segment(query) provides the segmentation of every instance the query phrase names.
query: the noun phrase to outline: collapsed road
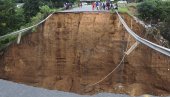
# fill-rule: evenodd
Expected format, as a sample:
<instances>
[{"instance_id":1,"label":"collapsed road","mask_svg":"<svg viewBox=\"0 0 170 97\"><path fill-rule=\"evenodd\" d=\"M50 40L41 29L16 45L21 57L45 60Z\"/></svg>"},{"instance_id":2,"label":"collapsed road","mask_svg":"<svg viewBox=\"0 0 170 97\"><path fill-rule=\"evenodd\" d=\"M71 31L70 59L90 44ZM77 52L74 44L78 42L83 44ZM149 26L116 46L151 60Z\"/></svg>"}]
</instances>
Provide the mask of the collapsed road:
<instances>
[{"instance_id":1,"label":"collapsed road","mask_svg":"<svg viewBox=\"0 0 170 97\"><path fill-rule=\"evenodd\" d=\"M63 91L72 92L80 94L93 94L103 92L119 93L123 93L131 95L140 95L144 94L159 95L166 95L170 94L170 62L169 57L158 52L142 44L138 45L128 56L126 56L121 65L118 69L103 81L100 83L87 88L87 86L95 83L100 80L113 70L121 61L127 49L137 41L128 34L124 27L120 24L118 15L105 12L79 12L75 13L67 12L63 12L61 13L54 13L51 17L38 27L36 31L27 35L23 36L19 44L13 43L2 51L0 58L0 78L3 79L40 87L43 87L49 89L55 89ZM138 35L145 38L145 29L139 24L134 21L130 16L126 14L122 14L127 24L133 26L132 30ZM155 40L151 37L146 37L150 42Z\"/></svg>"}]
</instances>

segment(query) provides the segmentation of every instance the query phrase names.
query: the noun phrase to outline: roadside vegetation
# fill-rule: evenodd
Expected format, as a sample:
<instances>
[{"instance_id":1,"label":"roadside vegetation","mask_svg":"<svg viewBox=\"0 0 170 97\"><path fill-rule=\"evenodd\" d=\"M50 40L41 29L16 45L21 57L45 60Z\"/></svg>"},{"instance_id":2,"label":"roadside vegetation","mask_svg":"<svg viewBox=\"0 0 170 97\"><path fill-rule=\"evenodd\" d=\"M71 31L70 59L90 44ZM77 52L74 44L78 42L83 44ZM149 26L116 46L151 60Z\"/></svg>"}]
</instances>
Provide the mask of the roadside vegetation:
<instances>
[{"instance_id":1,"label":"roadside vegetation","mask_svg":"<svg viewBox=\"0 0 170 97\"><path fill-rule=\"evenodd\" d=\"M0 36L4 35L13 31L19 30L21 27L25 26L27 27L30 23L30 25L41 19L45 18L46 16L52 12L57 11L57 9L63 7L63 4L66 2L74 2L78 0L0 0L0 18L1 16L0 23L0 27L1 33L0 31ZM19 3L23 3L23 6L19 7L17 7L18 2Z\"/></svg>"},{"instance_id":2,"label":"roadside vegetation","mask_svg":"<svg viewBox=\"0 0 170 97\"><path fill-rule=\"evenodd\" d=\"M60 8L64 6L62 5L66 2L69 2L74 3L72 2L77 2L80 0L0 0L0 36L2 36L11 32L31 26L39 22L46 17L51 13L56 11ZM156 26L160 31L161 35L167 40L170 42L170 1L154 0L136 0L139 2L137 3L130 3L126 6L128 7L120 7L118 10L119 12L132 14L135 15L136 15L143 20L147 22L149 22L153 24L156 24ZM0 40L0 47L1 45L1 44L5 44L17 38L13 36L11 37L6 38L8 39ZM20 7L17 7L18 2L19 3L23 3L24 4ZM116 3L117 0L115 0ZM138 9L137 10L137 11L134 10ZM133 12L128 12L131 11Z\"/></svg>"},{"instance_id":3,"label":"roadside vegetation","mask_svg":"<svg viewBox=\"0 0 170 97\"><path fill-rule=\"evenodd\" d=\"M2 36L12 32L15 31L31 26L38 23L49 15L51 13L60 10L61 7L63 7L63 5L66 1L67 2L73 3L77 1L78 0L0 0L0 36ZM17 36L12 36L5 38L1 40L0 41L0 48L10 42L16 39ZM18 2L20 4L22 4L22 6L17 6Z\"/></svg>"},{"instance_id":4,"label":"roadside vegetation","mask_svg":"<svg viewBox=\"0 0 170 97\"><path fill-rule=\"evenodd\" d=\"M140 3L137 7L138 11L138 16L145 21L150 23L151 24L155 24L152 26L154 26L158 29L160 30L160 34L167 40L170 42L170 1L166 0L168 1L156 0L144 0L144 1Z\"/></svg>"},{"instance_id":5,"label":"roadside vegetation","mask_svg":"<svg viewBox=\"0 0 170 97\"><path fill-rule=\"evenodd\" d=\"M138 17L142 20L151 25L151 28L148 29L151 29L147 31L151 31L150 34L152 33L152 34L157 41L161 41L159 42L162 46L163 45L167 47L170 47L170 0L165 1L161 0L138 0L134 3L129 3L125 6L117 8L120 13L126 13L130 15L133 15ZM114 12L114 10L111 11ZM163 37L164 39L161 38Z\"/></svg>"},{"instance_id":6,"label":"roadside vegetation","mask_svg":"<svg viewBox=\"0 0 170 97\"><path fill-rule=\"evenodd\" d=\"M128 11L129 11L127 7L119 7L118 10L119 12L124 13L128 13Z\"/></svg>"}]
</instances>

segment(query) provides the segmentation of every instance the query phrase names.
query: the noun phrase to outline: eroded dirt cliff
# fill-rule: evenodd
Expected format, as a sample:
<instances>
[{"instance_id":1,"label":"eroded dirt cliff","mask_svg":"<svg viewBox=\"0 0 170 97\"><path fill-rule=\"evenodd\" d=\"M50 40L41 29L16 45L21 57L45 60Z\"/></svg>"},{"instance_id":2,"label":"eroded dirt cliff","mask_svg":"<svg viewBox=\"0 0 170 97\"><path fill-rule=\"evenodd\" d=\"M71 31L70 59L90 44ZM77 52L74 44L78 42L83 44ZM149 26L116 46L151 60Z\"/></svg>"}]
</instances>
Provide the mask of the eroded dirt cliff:
<instances>
[{"instance_id":1,"label":"eroded dirt cliff","mask_svg":"<svg viewBox=\"0 0 170 97\"><path fill-rule=\"evenodd\" d=\"M0 78L17 82L46 88L50 89L54 89L82 94L92 94L100 92L127 93L125 94L136 95L148 94L157 95L166 95L170 94L170 58L159 53L141 44L129 55L125 59L122 65L110 76L105 80L99 84L91 87L87 87L87 86L96 82L101 79L109 73L118 65L122 58L126 49L126 46L130 47L135 41L131 36L128 41L129 34L127 33L119 22L116 14L104 13L92 13L88 12L86 13L56 13L49 19L45 23L38 27L37 31L22 37L21 43L18 45L14 43L4 50L0 57ZM129 15L123 14L124 18L130 27L132 19L133 23L133 31L142 37L146 36L145 35L143 27L136 23Z\"/></svg>"}]
</instances>

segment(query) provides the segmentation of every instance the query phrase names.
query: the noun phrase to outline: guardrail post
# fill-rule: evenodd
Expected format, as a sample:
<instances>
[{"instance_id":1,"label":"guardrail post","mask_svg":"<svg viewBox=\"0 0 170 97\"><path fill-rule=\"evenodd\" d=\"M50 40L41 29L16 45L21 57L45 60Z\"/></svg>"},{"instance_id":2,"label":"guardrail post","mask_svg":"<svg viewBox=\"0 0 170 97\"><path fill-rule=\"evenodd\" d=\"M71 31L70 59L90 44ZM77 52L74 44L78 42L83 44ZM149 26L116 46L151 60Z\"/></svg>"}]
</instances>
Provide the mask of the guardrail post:
<instances>
[{"instance_id":1,"label":"guardrail post","mask_svg":"<svg viewBox=\"0 0 170 97\"><path fill-rule=\"evenodd\" d=\"M17 44L20 44L21 36L22 36L22 32L21 31L18 35Z\"/></svg>"},{"instance_id":2,"label":"guardrail post","mask_svg":"<svg viewBox=\"0 0 170 97\"><path fill-rule=\"evenodd\" d=\"M129 55L139 44L140 43L136 41L127 52L124 53L127 55Z\"/></svg>"},{"instance_id":3,"label":"guardrail post","mask_svg":"<svg viewBox=\"0 0 170 97\"><path fill-rule=\"evenodd\" d=\"M135 39L136 40L141 43L157 51L170 57L170 49L156 44L147 40L143 38L142 38L136 34L130 29L126 23L122 18L116 10L117 16L118 14L119 19L125 28L128 32L128 33L132 35Z\"/></svg>"}]
</instances>

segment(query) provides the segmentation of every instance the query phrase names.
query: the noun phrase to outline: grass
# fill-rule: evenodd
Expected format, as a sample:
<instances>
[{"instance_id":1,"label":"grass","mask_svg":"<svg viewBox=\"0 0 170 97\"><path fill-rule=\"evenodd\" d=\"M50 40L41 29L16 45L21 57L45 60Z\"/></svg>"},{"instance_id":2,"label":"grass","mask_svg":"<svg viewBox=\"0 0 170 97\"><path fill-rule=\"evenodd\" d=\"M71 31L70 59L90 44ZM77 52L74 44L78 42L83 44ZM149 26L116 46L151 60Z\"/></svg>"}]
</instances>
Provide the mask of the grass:
<instances>
[{"instance_id":1,"label":"grass","mask_svg":"<svg viewBox=\"0 0 170 97\"><path fill-rule=\"evenodd\" d=\"M137 11L134 10L137 10L137 5L140 3L128 3L126 7L120 7L118 8L118 12L123 13L128 13L126 14L137 16L138 15Z\"/></svg>"},{"instance_id":2,"label":"grass","mask_svg":"<svg viewBox=\"0 0 170 97\"><path fill-rule=\"evenodd\" d=\"M10 36L5 38L1 40L0 41L0 50L1 50L6 47L9 43L16 40L17 38L17 36Z\"/></svg>"},{"instance_id":3,"label":"grass","mask_svg":"<svg viewBox=\"0 0 170 97\"><path fill-rule=\"evenodd\" d=\"M118 10L118 12L123 13L128 13L128 11L129 11L127 7L119 7Z\"/></svg>"},{"instance_id":4,"label":"grass","mask_svg":"<svg viewBox=\"0 0 170 97\"><path fill-rule=\"evenodd\" d=\"M118 12L123 13L129 13L128 7L118 7ZM115 10L113 9L109 11L112 13L115 13Z\"/></svg>"}]
</instances>

